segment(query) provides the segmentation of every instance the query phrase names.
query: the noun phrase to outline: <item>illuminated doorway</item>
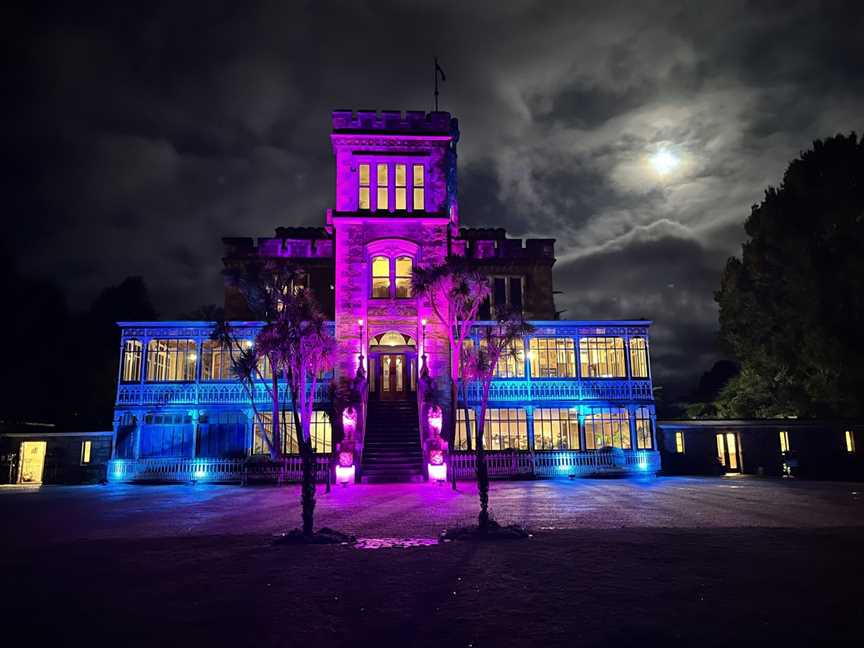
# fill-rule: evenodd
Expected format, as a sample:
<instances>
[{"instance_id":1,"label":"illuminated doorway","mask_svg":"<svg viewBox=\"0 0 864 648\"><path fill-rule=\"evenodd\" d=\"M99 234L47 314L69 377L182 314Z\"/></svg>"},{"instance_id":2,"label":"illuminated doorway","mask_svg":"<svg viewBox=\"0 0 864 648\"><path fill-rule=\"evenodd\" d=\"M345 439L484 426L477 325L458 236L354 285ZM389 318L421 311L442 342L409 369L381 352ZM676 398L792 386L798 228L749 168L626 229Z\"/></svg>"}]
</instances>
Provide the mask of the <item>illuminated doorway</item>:
<instances>
[{"instance_id":1,"label":"illuminated doorway","mask_svg":"<svg viewBox=\"0 0 864 648\"><path fill-rule=\"evenodd\" d=\"M417 370L416 357L416 346L413 337L392 331L371 337L369 348L369 392L381 400L405 400L416 393Z\"/></svg>"},{"instance_id":2,"label":"illuminated doorway","mask_svg":"<svg viewBox=\"0 0 864 648\"><path fill-rule=\"evenodd\" d=\"M718 459L727 472L735 473L741 472L740 445L736 433L731 432L723 433L716 433L716 439Z\"/></svg>"},{"instance_id":3,"label":"illuminated doorway","mask_svg":"<svg viewBox=\"0 0 864 648\"><path fill-rule=\"evenodd\" d=\"M45 441L26 441L21 443L20 452L20 468L18 478L18 482L24 484L42 484L44 465L47 445Z\"/></svg>"}]
</instances>

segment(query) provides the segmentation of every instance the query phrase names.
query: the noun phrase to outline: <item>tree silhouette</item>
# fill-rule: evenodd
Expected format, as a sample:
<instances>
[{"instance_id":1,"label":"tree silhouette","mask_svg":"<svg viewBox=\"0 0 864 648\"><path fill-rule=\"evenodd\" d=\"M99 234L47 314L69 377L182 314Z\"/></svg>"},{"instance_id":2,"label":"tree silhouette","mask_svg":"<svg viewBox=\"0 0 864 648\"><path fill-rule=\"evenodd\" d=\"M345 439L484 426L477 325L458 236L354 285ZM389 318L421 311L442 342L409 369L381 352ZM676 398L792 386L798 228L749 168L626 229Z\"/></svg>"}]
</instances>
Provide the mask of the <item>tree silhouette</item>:
<instances>
[{"instance_id":1,"label":"tree silhouette","mask_svg":"<svg viewBox=\"0 0 864 648\"><path fill-rule=\"evenodd\" d=\"M716 404L721 416L745 417L796 416L861 416L864 412L864 268L864 144L854 133L820 140L789 165L779 188L769 187L762 202L754 206L745 225L748 240L744 243L741 257L728 260L716 298L720 308L721 338L741 364L741 373L724 387Z\"/></svg>"}]
</instances>

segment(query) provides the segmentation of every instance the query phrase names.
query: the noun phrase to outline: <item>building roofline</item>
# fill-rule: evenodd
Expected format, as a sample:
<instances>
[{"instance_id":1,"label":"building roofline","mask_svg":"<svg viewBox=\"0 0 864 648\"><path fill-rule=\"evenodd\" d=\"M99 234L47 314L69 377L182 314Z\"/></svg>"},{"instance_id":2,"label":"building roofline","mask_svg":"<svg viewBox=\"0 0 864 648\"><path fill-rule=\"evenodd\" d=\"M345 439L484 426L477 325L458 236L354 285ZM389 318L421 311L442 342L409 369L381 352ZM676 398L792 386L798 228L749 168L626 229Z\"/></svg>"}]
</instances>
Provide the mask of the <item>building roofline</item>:
<instances>
[{"instance_id":1,"label":"building roofline","mask_svg":"<svg viewBox=\"0 0 864 648\"><path fill-rule=\"evenodd\" d=\"M0 432L0 437L15 438L40 437L70 437L93 436L110 436L115 433L111 430L106 431L74 432L54 432L50 431L36 432Z\"/></svg>"},{"instance_id":2,"label":"building roofline","mask_svg":"<svg viewBox=\"0 0 864 648\"><path fill-rule=\"evenodd\" d=\"M636 320L565 320L525 320L534 325L549 326L575 325L580 326L650 326L653 321L644 319ZM119 321L115 323L121 328L136 327L163 328L180 327L213 326L217 323L213 321L189 320L168 320L166 321ZM265 322L257 321L229 321L229 325L235 327L261 327ZM487 320L478 320L473 324L483 326L497 324L497 321ZM333 323L333 320L328 320L328 323Z\"/></svg>"},{"instance_id":3,"label":"building roofline","mask_svg":"<svg viewBox=\"0 0 864 648\"><path fill-rule=\"evenodd\" d=\"M775 418L773 419L657 419L657 427L680 428L701 428L756 427L768 428L785 427L793 428L800 427L809 427L823 425L841 425L860 426L864 425L864 420L848 419L809 419L787 418Z\"/></svg>"}]
</instances>

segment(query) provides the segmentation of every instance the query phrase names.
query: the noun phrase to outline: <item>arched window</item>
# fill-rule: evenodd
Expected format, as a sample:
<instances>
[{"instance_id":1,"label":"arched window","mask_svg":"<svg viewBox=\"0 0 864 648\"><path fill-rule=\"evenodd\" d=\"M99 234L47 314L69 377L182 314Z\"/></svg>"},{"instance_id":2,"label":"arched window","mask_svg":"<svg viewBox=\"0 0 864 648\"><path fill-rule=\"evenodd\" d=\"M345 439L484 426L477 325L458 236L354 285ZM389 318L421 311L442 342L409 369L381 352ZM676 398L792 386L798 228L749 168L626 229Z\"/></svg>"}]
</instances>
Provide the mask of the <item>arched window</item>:
<instances>
[{"instance_id":1,"label":"arched window","mask_svg":"<svg viewBox=\"0 0 864 648\"><path fill-rule=\"evenodd\" d=\"M396 298L407 298L411 297L411 281L413 261L411 257L405 256L396 257L395 264L395 272Z\"/></svg>"},{"instance_id":2,"label":"arched window","mask_svg":"<svg viewBox=\"0 0 864 648\"><path fill-rule=\"evenodd\" d=\"M388 257L382 256L376 256L372 258L372 297L385 299L390 297L390 262Z\"/></svg>"}]
</instances>

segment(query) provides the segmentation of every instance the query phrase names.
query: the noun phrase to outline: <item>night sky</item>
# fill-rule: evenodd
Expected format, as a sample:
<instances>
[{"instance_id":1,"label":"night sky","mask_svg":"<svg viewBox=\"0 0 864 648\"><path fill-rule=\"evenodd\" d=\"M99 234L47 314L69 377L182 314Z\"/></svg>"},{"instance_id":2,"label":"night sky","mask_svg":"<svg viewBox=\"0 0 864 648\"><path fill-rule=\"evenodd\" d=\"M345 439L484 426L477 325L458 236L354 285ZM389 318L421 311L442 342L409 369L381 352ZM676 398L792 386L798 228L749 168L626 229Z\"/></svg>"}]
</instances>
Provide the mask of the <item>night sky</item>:
<instances>
[{"instance_id":1,"label":"night sky","mask_svg":"<svg viewBox=\"0 0 864 648\"><path fill-rule=\"evenodd\" d=\"M864 127L864 21L861 3L703 2L568 2L246 3L209 1L160 3L66 3L65 8L39 7L4 20L14 69L7 75L5 151L11 164L4 174L3 237L26 272L55 277L75 307L82 308L104 287L132 274L144 276L161 316L172 317L203 304L221 302L221 236L270 236L276 226L320 225L333 201L333 162L328 136L331 109L432 109L433 54L446 72L440 107L460 118L460 207L463 226L505 226L513 236L557 238L557 304L565 318L651 318L655 381L674 391L688 388L719 356L714 296L725 259L740 252L744 220L768 184L777 184L788 162L818 138ZM662 149L679 159L678 167L663 175L648 160Z\"/></svg>"}]
</instances>

